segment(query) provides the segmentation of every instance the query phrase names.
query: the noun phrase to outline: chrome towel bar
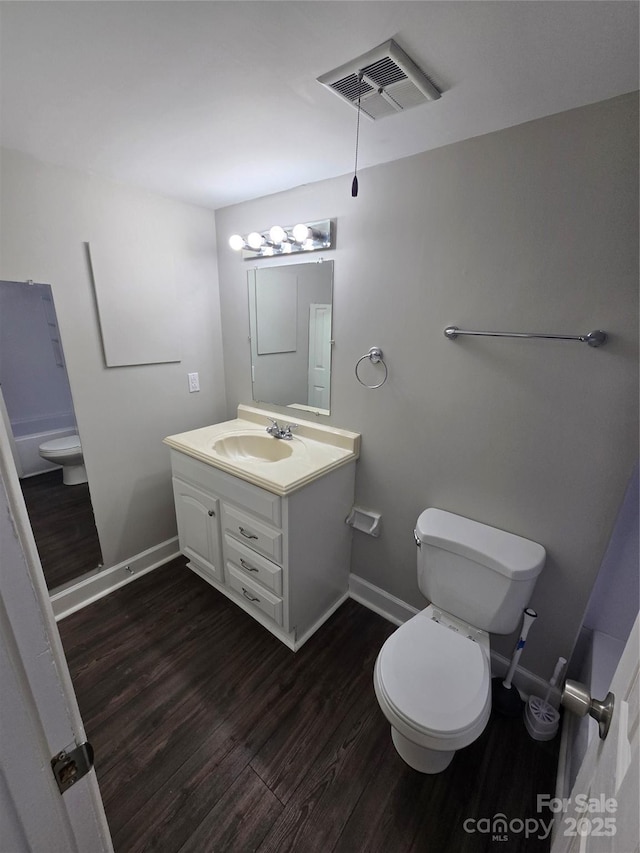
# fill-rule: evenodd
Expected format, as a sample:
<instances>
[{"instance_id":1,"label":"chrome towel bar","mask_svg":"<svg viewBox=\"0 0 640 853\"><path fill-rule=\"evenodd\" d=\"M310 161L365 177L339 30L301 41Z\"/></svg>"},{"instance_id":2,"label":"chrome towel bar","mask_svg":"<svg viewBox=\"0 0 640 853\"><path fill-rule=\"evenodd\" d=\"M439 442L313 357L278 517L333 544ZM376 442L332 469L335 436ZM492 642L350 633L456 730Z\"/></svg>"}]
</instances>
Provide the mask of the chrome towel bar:
<instances>
[{"instance_id":1,"label":"chrome towel bar","mask_svg":"<svg viewBox=\"0 0 640 853\"><path fill-rule=\"evenodd\" d=\"M449 326L444 331L444 335L451 340L455 340L459 335L478 336L509 337L510 338L534 338L564 340L570 340L582 342L586 342L590 347L599 347L605 344L607 340L607 334L601 330L595 330L590 332L585 335L565 335L530 333L500 332L486 331L462 330L455 326Z\"/></svg>"}]
</instances>

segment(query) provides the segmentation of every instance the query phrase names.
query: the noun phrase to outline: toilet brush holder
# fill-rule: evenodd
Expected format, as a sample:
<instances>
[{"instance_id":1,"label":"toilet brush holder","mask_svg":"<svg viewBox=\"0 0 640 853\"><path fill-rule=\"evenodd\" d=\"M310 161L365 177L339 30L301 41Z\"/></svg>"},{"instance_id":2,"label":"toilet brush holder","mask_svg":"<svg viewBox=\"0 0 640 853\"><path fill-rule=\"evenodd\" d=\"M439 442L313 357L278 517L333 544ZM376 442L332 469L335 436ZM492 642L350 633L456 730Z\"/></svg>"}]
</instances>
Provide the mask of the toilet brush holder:
<instances>
[{"instance_id":1,"label":"toilet brush holder","mask_svg":"<svg viewBox=\"0 0 640 853\"><path fill-rule=\"evenodd\" d=\"M547 741L553 739L558 731L560 715L556 709L550 704L540 697L536 696L530 696L525 707L524 718L525 726L532 739L539 741Z\"/></svg>"},{"instance_id":2,"label":"toilet brush holder","mask_svg":"<svg viewBox=\"0 0 640 853\"><path fill-rule=\"evenodd\" d=\"M556 684L562 670L567 662L565 658L560 657L557 662L544 699L534 695L530 696L525 707L524 718L525 726L529 734L534 740L545 741L553 739L558 731L560 714L548 701L552 689Z\"/></svg>"}]
</instances>

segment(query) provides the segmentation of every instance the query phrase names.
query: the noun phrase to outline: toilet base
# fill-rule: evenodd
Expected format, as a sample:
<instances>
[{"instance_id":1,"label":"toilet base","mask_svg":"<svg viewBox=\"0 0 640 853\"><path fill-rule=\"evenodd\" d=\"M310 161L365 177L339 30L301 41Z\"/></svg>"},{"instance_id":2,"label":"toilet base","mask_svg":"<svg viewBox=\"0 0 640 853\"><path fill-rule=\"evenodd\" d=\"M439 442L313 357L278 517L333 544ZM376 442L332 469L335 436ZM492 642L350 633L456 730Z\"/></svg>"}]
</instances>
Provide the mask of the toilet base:
<instances>
[{"instance_id":1,"label":"toilet base","mask_svg":"<svg viewBox=\"0 0 640 853\"><path fill-rule=\"evenodd\" d=\"M63 475L63 485L75 485L87 483L88 481L85 465L62 465Z\"/></svg>"},{"instance_id":2,"label":"toilet base","mask_svg":"<svg viewBox=\"0 0 640 853\"><path fill-rule=\"evenodd\" d=\"M432 750L415 744L391 726L391 734L394 745L399 755L409 766L418 771L427 774L435 774L443 771L449 766L455 754L455 750L449 751Z\"/></svg>"}]
</instances>

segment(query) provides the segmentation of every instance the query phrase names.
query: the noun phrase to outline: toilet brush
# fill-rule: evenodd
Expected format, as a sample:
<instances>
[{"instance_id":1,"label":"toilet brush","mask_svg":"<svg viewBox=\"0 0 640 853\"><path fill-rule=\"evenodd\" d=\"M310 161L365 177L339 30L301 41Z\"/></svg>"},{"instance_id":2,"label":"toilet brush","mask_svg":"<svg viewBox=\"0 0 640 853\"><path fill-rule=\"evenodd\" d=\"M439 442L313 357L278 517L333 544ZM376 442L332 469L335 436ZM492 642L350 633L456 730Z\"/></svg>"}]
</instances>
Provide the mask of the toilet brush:
<instances>
[{"instance_id":1,"label":"toilet brush","mask_svg":"<svg viewBox=\"0 0 640 853\"><path fill-rule=\"evenodd\" d=\"M517 716L521 713L524 703L517 690L512 684L512 679L530 628L537 616L536 612L529 607L524 610L522 627L518 641L515 647L507 674L504 680L499 677L492 678L492 705L495 710L506 716Z\"/></svg>"},{"instance_id":2,"label":"toilet brush","mask_svg":"<svg viewBox=\"0 0 640 853\"><path fill-rule=\"evenodd\" d=\"M533 739L541 741L551 740L557 732L559 723L559 713L548 701L552 690L567 662L565 658L560 657L557 662L544 699L535 695L529 696L524 715L525 726L529 734Z\"/></svg>"}]
</instances>

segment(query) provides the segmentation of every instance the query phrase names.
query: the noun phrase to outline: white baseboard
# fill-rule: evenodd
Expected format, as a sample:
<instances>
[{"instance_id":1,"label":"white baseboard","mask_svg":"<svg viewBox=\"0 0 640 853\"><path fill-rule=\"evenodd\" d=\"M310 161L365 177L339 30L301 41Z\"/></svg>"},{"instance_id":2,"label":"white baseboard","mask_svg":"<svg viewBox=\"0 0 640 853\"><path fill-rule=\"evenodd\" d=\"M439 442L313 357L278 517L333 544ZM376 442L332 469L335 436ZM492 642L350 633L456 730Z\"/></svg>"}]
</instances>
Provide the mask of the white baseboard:
<instances>
[{"instance_id":1,"label":"white baseboard","mask_svg":"<svg viewBox=\"0 0 640 853\"><path fill-rule=\"evenodd\" d=\"M53 594L50 598L55 618L59 621L74 612L98 600L125 585L179 556L178 539L173 537L117 565L100 571Z\"/></svg>"},{"instance_id":2,"label":"white baseboard","mask_svg":"<svg viewBox=\"0 0 640 853\"><path fill-rule=\"evenodd\" d=\"M400 625L419 612L416 608L410 605L358 576L351 574L349 578L349 596L394 624ZM525 699L532 695L544 697L548 688L548 683L528 670L517 666L513 679L513 683ZM491 667L493 676L505 676L509 667L509 660L496 652L491 651ZM559 704L560 691L556 688L550 695L550 703L557 708Z\"/></svg>"},{"instance_id":3,"label":"white baseboard","mask_svg":"<svg viewBox=\"0 0 640 853\"><path fill-rule=\"evenodd\" d=\"M419 612L416 608L411 606L387 592L354 574L349 575L349 596L364 606L382 616L394 624L400 625Z\"/></svg>"}]
</instances>

